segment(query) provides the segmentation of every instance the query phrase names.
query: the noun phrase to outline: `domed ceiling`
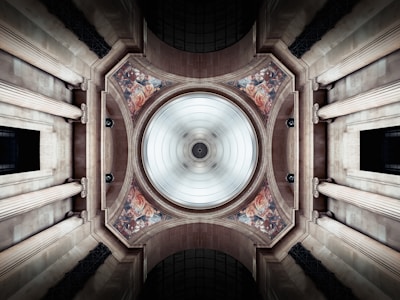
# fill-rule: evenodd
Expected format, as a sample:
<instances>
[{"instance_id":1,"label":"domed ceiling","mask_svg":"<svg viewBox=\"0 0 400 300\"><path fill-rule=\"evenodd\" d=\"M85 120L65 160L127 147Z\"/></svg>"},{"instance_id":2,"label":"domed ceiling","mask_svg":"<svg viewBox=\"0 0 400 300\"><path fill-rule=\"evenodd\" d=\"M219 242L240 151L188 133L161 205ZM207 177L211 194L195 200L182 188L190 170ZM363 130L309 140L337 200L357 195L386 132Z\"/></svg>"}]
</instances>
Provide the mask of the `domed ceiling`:
<instances>
[{"instance_id":1,"label":"domed ceiling","mask_svg":"<svg viewBox=\"0 0 400 300\"><path fill-rule=\"evenodd\" d=\"M105 212L105 222L108 229L128 247L146 243L147 238L168 227L197 222L215 224L235 229L245 235L252 235L255 243L262 247L273 247L295 224L295 212L298 208L298 184L287 180L287 175L291 174L296 178L298 171L296 146L298 142L298 129L287 125L286 119L297 118L297 94L294 89L294 76L275 56L268 54L263 55L250 73L247 68L229 76L200 79L183 77L155 70L143 56L128 54L107 74L105 90L102 94L102 117L114 120L102 128L102 174L112 174L113 181L102 183L102 208Z\"/></svg>"},{"instance_id":2,"label":"domed ceiling","mask_svg":"<svg viewBox=\"0 0 400 300\"><path fill-rule=\"evenodd\" d=\"M139 3L141 7L149 29L161 40L167 44L179 50L195 53L203 53L221 50L239 41L251 28L255 22L261 1L257 0L205 0L201 1L191 0L163 0L147 1L141 0Z\"/></svg>"}]
</instances>

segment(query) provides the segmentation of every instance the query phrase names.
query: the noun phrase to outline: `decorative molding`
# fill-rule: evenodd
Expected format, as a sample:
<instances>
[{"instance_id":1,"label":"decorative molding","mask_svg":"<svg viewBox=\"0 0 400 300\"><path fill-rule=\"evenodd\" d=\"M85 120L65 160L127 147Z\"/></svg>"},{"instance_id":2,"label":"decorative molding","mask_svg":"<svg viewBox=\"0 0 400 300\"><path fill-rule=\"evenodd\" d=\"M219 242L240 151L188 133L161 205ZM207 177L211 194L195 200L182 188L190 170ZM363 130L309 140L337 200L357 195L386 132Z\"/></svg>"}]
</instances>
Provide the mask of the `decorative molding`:
<instances>
[{"instance_id":1,"label":"decorative molding","mask_svg":"<svg viewBox=\"0 0 400 300\"><path fill-rule=\"evenodd\" d=\"M85 177L83 177L80 182L81 182L82 188L81 195L80 193L81 198L85 198L87 197L88 187L88 179Z\"/></svg>"},{"instance_id":2,"label":"decorative molding","mask_svg":"<svg viewBox=\"0 0 400 300\"><path fill-rule=\"evenodd\" d=\"M131 114L132 120L134 120L144 104L148 101L151 96L165 87L172 85L172 82L161 80L145 73L137 68L131 61L127 61L114 73L112 77L120 88L122 94L128 105L129 110Z\"/></svg>"},{"instance_id":3,"label":"decorative molding","mask_svg":"<svg viewBox=\"0 0 400 300\"><path fill-rule=\"evenodd\" d=\"M147 227L162 221L171 219L171 216L165 215L148 202L134 181L133 180L128 194L126 198L121 211L113 223L113 227L121 233L123 237L127 240L131 239L135 234Z\"/></svg>"},{"instance_id":4,"label":"decorative molding","mask_svg":"<svg viewBox=\"0 0 400 300\"><path fill-rule=\"evenodd\" d=\"M279 211L273 198L270 190L266 181L264 185L261 189L257 195L254 200L236 214L228 217L228 219L232 220L236 220L243 223L256 228L266 235L271 240L275 238L287 225L281 216Z\"/></svg>"},{"instance_id":5,"label":"decorative molding","mask_svg":"<svg viewBox=\"0 0 400 300\"><path fill-rule=\"evenodd\" d=\"M281 68L277 66L274 62L270 61L266 66L256 73L248 76L237 81L228 82L228 84L238 89L246 94L254 102L265 119L267 121L269 113L271 111L273 104L279 89L287 77L288 76Z\"/></svg>"},{"instance_id":6,"label":"decorative molding","mask_svg":"<svg viewBox=\"0 0 400 300\"><path fill-rule=\"evenodd\" d=\"M87 111L88 109L87 105L84 103L82 103L80 109L81 107L82 112L81 121L82 124L86 124L88 121L88 111Z\"/></svg>"},{"instance_id":7,"label":"decorative molding","mask_svg":"<svg viewBox=\"0 0 400 300\"><path fill-rule=\"evenodd\" d=\"M316 225L317 221L317 220L320 216L320 212L317 210L313 210L312 213L312 219L313 223L315 223Z\"/></svg>"},{"instance_id":8,"label":"decorative molding","mask_svg":"<svg viewBox=\"0 0 400 300\"><path fill-rule=\"evenodd\" d=\"M312 180L312 193L314 197L314 198L318 198L319 197L319 193L318 189L319 179L316 177L315 176Z\"/></svg>"},{"instance_id":9,"label":"decorative molding","mask_svg":"<svg viewBox=\"0 0 400 300\"><path fill-rule=\"evenodd\" d=\"M319 105L318 103L314 103L313 107L312 108L312 119L314 124L318 124L319 122L318 109L319 111Z\"/></svg>"}]
</instances>

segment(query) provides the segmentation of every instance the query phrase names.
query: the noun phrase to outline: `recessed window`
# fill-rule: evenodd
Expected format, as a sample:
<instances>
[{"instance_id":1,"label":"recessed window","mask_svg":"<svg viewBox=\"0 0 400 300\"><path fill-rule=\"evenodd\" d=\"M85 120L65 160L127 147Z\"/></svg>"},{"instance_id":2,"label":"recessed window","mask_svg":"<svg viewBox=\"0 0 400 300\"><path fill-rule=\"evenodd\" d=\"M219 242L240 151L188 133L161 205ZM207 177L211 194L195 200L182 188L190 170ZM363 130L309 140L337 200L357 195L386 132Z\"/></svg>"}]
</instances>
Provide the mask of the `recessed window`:
<instances>
[{"instance_id":1,"label":"recessed window","mask_svg":"<svg viewBox=\"0 0 400 300\"><path fill-rule=\"evenodd\" d=\"M361 131L360 134L360 170L389 174L400 175L400 126L392 127Z\"/></svg>"},{"instance_id":2,"label":"recessed window","mask_svg":"<svg viewBox=\"0 0 400 300\"><path fill-rule=\"evenodd\" d=\"M16 128L0 126L0 175L32 171L39 170L40 168L40 133L39 131Z\"/></svg>"},{"instance_id":3,"label":"recessed window","mask_svg":"<svg viewBox=\"0 0 400 300\"><path fill-rule=\"evenodd\" d=\"M148 275L139 299L142 300L156 300L160 299L164 300L175 299L208 300L227 299L231 300L248 299L257 300L261 299L256 284L249 270L242 264L231 256L219 251L208 249L191 249L176 253L168 257L154 267Z\"/></svg>"},{"instance_id":4,"label":"recessed window","mask_svg":"<svg viewBox=\"0 0 400 300\"><path fill-rule=\"evenodd\" d=\"M230 46L237 42L249 32L255 21L258 14L261 1L257 0L221 0L217 1L211 0L202 1L190 0L162 0L148 1L140 0L139 3L141 7L149 29L159 38L169 45L177 49L194 53L203 53L217 51Z\"/></svg>"}]
</instances>

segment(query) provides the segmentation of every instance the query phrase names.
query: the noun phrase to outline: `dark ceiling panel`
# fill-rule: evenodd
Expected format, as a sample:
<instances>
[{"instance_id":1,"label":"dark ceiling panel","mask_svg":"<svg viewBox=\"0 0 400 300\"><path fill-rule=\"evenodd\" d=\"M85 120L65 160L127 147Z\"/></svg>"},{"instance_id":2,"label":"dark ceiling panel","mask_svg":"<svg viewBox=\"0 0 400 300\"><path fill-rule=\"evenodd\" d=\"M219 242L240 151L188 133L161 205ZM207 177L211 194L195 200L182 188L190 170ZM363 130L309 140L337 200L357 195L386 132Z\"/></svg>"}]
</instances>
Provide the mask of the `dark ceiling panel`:
<instances>
[{"instance_id":1,"label":"dark ceiling panel","mask_svg":"<svg viewBox=\"0 0 400 300\"><path fill-rule=\"evenodd\" d=\"M244 35L248 33L255 21L261 0L219 0L215 1L207 0L203 1L189 0L156 0L152 1L140 0L140 4L144 14L148 27L156 36L169 45L180 50L197 53L203 53L217 51L232 45L241 39Z\"/></svg>"}]
</instances>

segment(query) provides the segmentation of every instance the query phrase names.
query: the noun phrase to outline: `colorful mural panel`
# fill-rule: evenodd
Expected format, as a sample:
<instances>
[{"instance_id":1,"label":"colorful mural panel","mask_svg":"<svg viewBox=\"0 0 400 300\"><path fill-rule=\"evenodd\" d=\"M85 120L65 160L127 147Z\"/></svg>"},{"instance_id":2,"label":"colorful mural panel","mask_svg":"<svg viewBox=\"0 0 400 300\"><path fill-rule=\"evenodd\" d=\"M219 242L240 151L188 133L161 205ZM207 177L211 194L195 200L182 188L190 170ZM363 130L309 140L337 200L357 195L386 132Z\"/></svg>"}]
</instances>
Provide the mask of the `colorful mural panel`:
<instances>
[{"instance_id":1,"label":"colorful mural panel","mask_svg":"<svg viewBox=\"0 0 400 300\"><path fill-rule=\"evenodd\" d=\"M113 225L125 238L129 240L134 234L138 232L144 228L164 220L170 219L171 217L164 215L147 201L134 182L131 185L131 186L122 210L120 214L116 220Z\"/></svg>"},{"instance_id":2,"label":"colorful mural panel","mask_svg":"<svg viewBox=\"0 0 400 300\"><path fill-rule=\"evenodd\" d=\"M280 87L288 75L282 71L276 64L271 61L267 65L266 67L262 69L257 73L246 77L237 81L228 83L238 88L242 91L246 93L254 102L263 115L267 116L271 110L273 102Z\"/></svg>"},{"instance_id":3,"label":"colorful mural panel","mask_svg":"<svg viewBox=\"0 0 400 300\"><path fill-rule=\"evenodd\" d=\"M248 225L256 228L267 235L271 240L277 236L286 226L285 222L280 215L280 214L273 199L269 188L266 182L260 191L250 204L249 204L237 214L229 217L229 219L239 221Z\"/></svg>"},{"instance_id":4,"label":"colorful mural panel","mask_svg":"<svg viewBox=\"0 0 400 300\"><path fill-rule=\"evenodd\" d=\"M160 80L152 76L145 74L135 67L128 61L117 71L112 75L122 90L124 97L128 104L129 109L132 116L133 117L139 112L141 108L145 103L151 96L162 88L172 84L169 82Z\"/></svg>"}]
</instances>

